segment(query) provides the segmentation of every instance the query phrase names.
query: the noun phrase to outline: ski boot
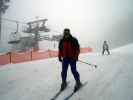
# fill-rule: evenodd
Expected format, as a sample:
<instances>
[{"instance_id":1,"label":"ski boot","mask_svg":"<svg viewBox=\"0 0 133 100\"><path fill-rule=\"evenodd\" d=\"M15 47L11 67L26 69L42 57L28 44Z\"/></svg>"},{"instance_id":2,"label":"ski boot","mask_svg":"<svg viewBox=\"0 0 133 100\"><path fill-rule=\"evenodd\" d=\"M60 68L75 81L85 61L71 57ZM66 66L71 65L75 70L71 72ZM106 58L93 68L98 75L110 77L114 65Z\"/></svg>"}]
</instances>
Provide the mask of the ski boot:
<instances>
[{"instance_id":1,"label":"ski boot","mask_svg":"<svg viewBox=\"0 0 133 100\"><path fill-rule=\"evenodd\" d=\"M67 86L67 82L62 82L60 91L63 91Z\"/></svg>"},{"instance_id":2,"label":"ski boot","mask_svg":"<svg viewBox=\"0 0 133 100\"><path fill-rule=\"evenodd\" d=\"M77 82L76 83L76 84L74 88L74 92L76 92L82 87L82 83L79 81Z\"/></svg>"}]
</instances>

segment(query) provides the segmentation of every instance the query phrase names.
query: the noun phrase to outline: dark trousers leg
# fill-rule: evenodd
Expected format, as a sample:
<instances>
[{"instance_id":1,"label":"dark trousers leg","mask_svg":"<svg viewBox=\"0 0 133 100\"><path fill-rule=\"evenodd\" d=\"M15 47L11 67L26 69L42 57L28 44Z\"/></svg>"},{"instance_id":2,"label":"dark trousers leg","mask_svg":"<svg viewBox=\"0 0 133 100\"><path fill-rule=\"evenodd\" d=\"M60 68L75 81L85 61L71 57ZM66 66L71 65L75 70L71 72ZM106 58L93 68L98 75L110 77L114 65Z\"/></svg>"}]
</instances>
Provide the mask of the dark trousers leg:
<instances>
[{"instance_id":1,"label":"dark trousers leg","mask_svg":"<svg viewBox=\"0 0 133 100\"><path fill-rule=\"evenodd\" d=\"M102 54L103 55L104 55L105 49L103 49Z\"/></svg>"},{"instance_id":2,"label":"dark trousers leg","mask_svg":"<svg viewBox=\"0 0 133 100\"><path fill-rule=\"evenodd\" d=\"M80 76L76 68L76 61L74 60L70 60L71 71L73 75L75 80L77 81L75 82L80 82Z\"/></svg>"},{"instance_id":3,"label":"dark trousers leg","mask_svg":"<svg viewBox=\"0 0 133 100\"><path fill-rule=\"evenodd\" d=\"M108 54L109 56L110 54L110 53L108 49L106 50Z\"/></svg>"},{"instance_id":4,"label":"dark trousers leg","mask_svg":"<svg viewBox=\"0 0 133 100\"><path fill-rule=\"evenodd\" d=\"M61 75L62 79L62 83L65 82L66 82L67 74L68 67L69 63L67 59L63 59L62 66L62 70Z\"/></svg>"}]
</instances>

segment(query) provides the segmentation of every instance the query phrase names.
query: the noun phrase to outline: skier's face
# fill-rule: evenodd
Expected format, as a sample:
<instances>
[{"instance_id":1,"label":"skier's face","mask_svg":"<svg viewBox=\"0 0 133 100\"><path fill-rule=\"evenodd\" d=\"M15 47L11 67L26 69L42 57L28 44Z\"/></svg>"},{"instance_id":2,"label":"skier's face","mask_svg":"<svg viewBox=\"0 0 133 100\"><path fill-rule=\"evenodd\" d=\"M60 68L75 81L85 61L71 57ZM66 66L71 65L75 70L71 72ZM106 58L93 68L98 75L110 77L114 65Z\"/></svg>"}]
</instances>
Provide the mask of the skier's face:
<instances>
[{"instance_id":1,"label":"skier's face","mask_svg":"<svg viewBox=\"0 0 133 100\"><path fill-rule=\"evenodd\" d=\"M69 38L70 34L69 31L64 31L64 36L65 38Z\"/></svg>"}]
</instances>

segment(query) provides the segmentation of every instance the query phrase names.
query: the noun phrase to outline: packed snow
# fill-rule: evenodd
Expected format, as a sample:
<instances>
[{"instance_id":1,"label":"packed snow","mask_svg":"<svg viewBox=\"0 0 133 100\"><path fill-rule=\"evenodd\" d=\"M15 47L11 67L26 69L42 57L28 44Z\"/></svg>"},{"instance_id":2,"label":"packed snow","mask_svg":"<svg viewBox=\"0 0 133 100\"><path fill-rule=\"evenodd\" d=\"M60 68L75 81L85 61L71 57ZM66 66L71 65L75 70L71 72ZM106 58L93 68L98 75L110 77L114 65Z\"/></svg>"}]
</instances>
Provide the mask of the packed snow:
<instances>
[{"instance_id":1,"label":"packed snow","mask_svg":"<svg viewBox=\"0 0 133 100\"><path fill-rule=\"evenodd\" d=\"M77 68L80 74L80 78L83 83L87 81L89 83L85 86L79 91L72 96L69 100L132 100L133 98L133 64L132 60L133 56L133 51L131 52L133 48L133 44L127 46L119 48L115 50L112 50L111 55L107 56L107 55L103 56L99 53L95 53L81 54L79 58L81 60L89 63L98 65L98 68L94 68L86 64L79 62L77 64ZM5 65L0 67L0 100L49 100L59 91L61 82L61 76L60 78L61 68L61 64L58 60L57 58L51 58L49 59L41 60L28 62L24 63L13 64ZM69 84L67 89L56 99L58 100L64 100L64 98L68 96L73 90L75 83L75 81L72 75L69 66L67 81L70 81L70 84ZM123 51L125 52L120 52Z\"/></svg>"}]
</instances>

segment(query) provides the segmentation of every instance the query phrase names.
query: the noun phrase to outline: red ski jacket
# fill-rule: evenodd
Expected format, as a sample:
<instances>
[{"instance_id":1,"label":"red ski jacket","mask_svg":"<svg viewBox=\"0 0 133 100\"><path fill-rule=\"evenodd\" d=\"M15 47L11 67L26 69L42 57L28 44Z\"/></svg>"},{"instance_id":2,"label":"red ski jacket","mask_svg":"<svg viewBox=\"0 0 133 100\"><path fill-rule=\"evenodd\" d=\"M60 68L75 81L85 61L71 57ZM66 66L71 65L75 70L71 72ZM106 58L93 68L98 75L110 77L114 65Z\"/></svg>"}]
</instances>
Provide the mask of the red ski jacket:
<instances>
[{"instance_id":1,"label":"red ski jacket","mask_svg":"<svg viewBox=\"0 0 133 100\"><path fill-rule=\"evenodd\" d=\"M59 55L57 56L64 58L68 58L76 60L78 60L79 52L80 54L79 44L76 38L72 37L66 40L67 39L64 39L60 40L59 47Z\"/></svg>"}]
</instances>

